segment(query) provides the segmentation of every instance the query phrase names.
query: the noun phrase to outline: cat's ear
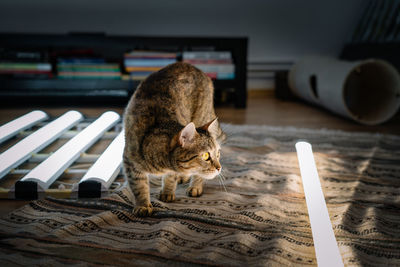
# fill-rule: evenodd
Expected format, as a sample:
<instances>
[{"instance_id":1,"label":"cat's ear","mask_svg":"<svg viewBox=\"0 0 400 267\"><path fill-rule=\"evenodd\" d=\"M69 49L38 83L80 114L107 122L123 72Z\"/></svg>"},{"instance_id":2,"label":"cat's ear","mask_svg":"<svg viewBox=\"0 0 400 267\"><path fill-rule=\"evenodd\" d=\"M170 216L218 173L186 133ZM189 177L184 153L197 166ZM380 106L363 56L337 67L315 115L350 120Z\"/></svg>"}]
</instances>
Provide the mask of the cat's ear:
<instances>
[{"instance_id":1,"label":"cat's ear","mask_svg":"<svg viewBox=\"0 0 400 267\"><path fill-rule=\"evenodd\" d=\"M207 123L201 127L200 128L204 130L209 132L210 134L215 135L218 131L218 118L216 118L211 121Z\"/></svg>"},{"instance_id":2,"label":"cat's ear","mask_svg":"<svg viewBox=\"0 0 400 267\"><path fill-rule=\"evenodd\" d=\"M193 140L197 132L195 126L193 122L191 122L188 124L180 131L179 136L179 144L183 147L184 147L193 142Z\"/></svg>"}]
</instances>

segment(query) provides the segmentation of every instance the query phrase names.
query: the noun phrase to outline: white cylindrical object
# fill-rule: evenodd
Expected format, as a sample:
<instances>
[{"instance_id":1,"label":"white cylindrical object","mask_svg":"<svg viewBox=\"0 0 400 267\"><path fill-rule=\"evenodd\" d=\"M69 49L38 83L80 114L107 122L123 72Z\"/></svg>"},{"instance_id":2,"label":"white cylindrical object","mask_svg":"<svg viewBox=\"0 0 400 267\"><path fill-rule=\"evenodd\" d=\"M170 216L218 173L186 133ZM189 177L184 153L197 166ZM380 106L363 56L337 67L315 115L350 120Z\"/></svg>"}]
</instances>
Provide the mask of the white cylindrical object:
<instances>
[{"instance_id":1,"label":"white cylindrical object","mask_svg":"<svg viewBox=\"0 0 400 267\"><path fill-rule=\"evenodd\" d=\"M326 204L313 155L311 145L306 142L299 142L295 145L296 147L305 196L310 222L318 266L343 266L342 260L333 230Z\"/></svg>"},{"instance_id":2,"label":"white cylindrical object","mask_svg":"<svg viewBox=\"0 0 400 267\"><path fill-rule=\"evenodd\" d=\"M124 131L122 131L112 142L98 159L87 172L84 176L80 181L80 183L90 180L100 182L105 189L108 189L111 184L119 173L122 165L122 160L125 143Z\"/></svg>"},{"instance_id":3,"label":"white cylindrical object","mask_svg":"<svg viewBox=\"0 0 400 267\"><path fill-rule=\"evenodd\" d=\"M63 133L75 125L84 118L83 117L82 114L76 111L69 111L63 115L55 120L44 126L23 139L7 150L0 154L0 179L6 175L10 170L18 166L31 157L33 153L35 153L39 151L48 145L56 139Z\"/></svg>"},{"instance_id":4,"label":"white cylindrical object","mask_svg":"<svg viewBox=\"0 0 400 267\"><path fill-rule=\"evenodd\" d=\"M119 121L120 117L116 112L108 111L103 114L86 128L73 138L66 143L40 164L33 169L20 180L23 181L32 181L37 182L40 187L44 190L48 189L53 182L79 157L81 153L85 151L92 145L109 129Z\"/></svg>"},{"instance_id":5,"label":"white cylindrical object","mask_svg":"<svg viewBox=\"0 0 400 267\"><path fill-rule=\"evenodd\" d=\"M22 131L33 126L34 125L44 120L48 119L48 115L44 112L39 110L35 110L35 111L30 112L14 120L7 123L0 127L0 143L1 143L12 137Z\"/></svg>"},{"instance_id":6,"label":"white cylindrical object","mask_svg":"<svg viewBox=\"0 0 400 267\"><path fill-rule=\"evenodd\" d=\"M351 119L363 124L372 125L382 123L394 116L400 106L400 74L392 65L383 60L371 59L355 62L341 61L333 58L321 57L307 57L295 63L289 73L289 86L295 95L309 102L323 107L335 113Z\"/></svg>"}]
</instances>

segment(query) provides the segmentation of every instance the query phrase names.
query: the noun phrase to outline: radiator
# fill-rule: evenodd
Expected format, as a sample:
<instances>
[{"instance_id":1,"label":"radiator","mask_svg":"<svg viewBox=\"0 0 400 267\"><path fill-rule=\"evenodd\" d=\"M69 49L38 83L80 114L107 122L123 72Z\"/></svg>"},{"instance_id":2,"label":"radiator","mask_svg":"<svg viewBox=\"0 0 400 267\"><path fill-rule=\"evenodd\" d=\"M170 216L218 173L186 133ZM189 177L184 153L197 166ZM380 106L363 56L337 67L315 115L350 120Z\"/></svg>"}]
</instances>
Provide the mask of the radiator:
<instances>
[{"instance_id":1,"label":"radiator","mask_svg":"<svg viewBox=\"0 0 400 267\"><path fill-rule=\"evenodd\" d=\"M44 111L33 111L0 126L0 198L15 199L39 199L48 196L59 198L86 198L101 197L121 188L127 182L121 171L124 142L124 138L120 115L112 111L107 111L94 120L86 118L78 111L69 111L56 118L50 118Z\"/></svg>"}]
</instances>

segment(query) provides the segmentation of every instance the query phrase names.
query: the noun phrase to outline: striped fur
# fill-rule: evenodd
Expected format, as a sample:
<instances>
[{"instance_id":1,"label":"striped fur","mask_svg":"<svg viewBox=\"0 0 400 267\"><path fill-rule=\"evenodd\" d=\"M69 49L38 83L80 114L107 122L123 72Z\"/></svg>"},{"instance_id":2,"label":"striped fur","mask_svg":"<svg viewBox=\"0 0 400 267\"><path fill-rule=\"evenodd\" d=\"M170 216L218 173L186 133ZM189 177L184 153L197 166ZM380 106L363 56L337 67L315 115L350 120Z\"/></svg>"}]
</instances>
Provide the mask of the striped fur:
<instances>
[{"instance_id":1,"label":"striped fur","mask_svg":"<svg viewBox=\"0 0 400 267\"><path fill-rule=\"evenodd\" d=\"M210 179L216 176L221 169L219 158L220 142L226 138L216 119L213 104L213 85L211 80L201 71L187 63L174 63L151 75L139 85L127 106L124 116L125 139L126 143L123 160L125 173L130 181L136 201L135 213L140 216L147 216L152 214L152 206L150 200L148 178L148 174L163 175L163 187L160 194L160 199L167 202L174 201L176 182L185 182L191 175L195 175L191 183L192 190L188 190L189 196L200 196L202 192L203 179ZM189 123L194 123L196 128L191 139L184 143L184 129L189 129ZM209 160L202 159L201 155L207 152L210 156Z\"/></svg>"}]
</instances>

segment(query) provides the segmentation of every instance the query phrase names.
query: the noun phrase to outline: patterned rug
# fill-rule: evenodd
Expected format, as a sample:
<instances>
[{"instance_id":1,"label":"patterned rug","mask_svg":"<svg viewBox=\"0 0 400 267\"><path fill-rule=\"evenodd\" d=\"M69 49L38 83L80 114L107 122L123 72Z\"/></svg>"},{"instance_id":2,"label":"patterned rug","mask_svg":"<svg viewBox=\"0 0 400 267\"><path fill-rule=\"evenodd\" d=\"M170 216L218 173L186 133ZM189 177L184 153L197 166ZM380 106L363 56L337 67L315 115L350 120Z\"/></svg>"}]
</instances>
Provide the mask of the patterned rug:
<instances>
[{"instance_id":1,"label":"patterned rug","mask_svg":"<svg viewBox=\"0 0 400 267\"><path fill-rule=\"evenodd\" d=\"M192 265L249 266L316 265L313 242L294 144L299 139L306 139L312 143L315 157L330 216L343 260L346 266L372 265L377 266L400 266L400 136L359 133L347 133L339 131L268 127L264 126L243 126L223 125L230 138L221 150L225 181L215 179L207 182L203 197L193 198L185 195L185 185L179 185L175 203L163 203L158 200L160 178L151 178L152 201L157 210L151 218L138 218L131 214L133 197L129 186L114 194L99 200L64 200L50 199L34 201L20 209L0 219L0 265L88 266L107 265L125 266L134 265L165 265L188 266Z\"/></svg>"}]
</instances>

